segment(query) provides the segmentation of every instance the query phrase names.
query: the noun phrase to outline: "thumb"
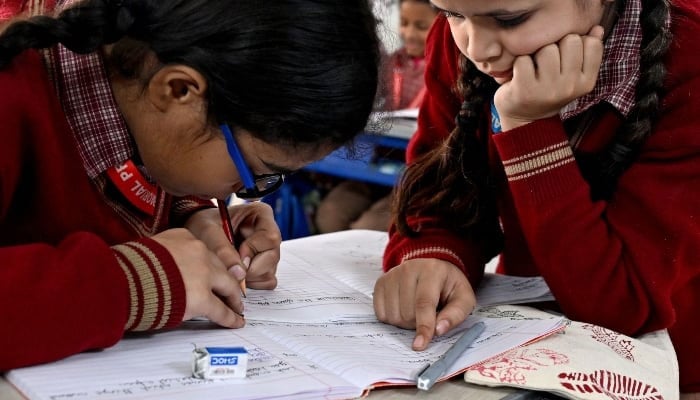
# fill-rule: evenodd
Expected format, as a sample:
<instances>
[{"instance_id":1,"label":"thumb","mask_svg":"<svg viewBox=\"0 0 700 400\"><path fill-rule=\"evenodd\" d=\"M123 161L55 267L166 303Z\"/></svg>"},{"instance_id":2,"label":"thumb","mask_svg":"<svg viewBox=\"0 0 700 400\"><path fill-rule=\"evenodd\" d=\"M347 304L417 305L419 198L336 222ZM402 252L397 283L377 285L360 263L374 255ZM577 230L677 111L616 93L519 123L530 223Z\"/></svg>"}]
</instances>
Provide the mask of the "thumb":
<instances>
[{"instance_id":1,"label":"thumb","mask_svg":"<svg viewBox=\"0 0 700 400\"><path fill-rule=\"evenodd\" d=\"M252 237L247 239L242 242L238 248L238 252L241 262L241 266L247 270L250 266L252 260L259 252L257 248L252 241Z\"/></svg>"},{"instance_id":2,"label":"thumb","mask_svg":"<svg viewBox=\"0 0 700 400\"><path fill-rule=\"evenodd\" d=\"M447 303L437 315L436 318L436 335L443 335L464 321L474 308L473 304L455 299Z\"/></svg>"}]
</instances>

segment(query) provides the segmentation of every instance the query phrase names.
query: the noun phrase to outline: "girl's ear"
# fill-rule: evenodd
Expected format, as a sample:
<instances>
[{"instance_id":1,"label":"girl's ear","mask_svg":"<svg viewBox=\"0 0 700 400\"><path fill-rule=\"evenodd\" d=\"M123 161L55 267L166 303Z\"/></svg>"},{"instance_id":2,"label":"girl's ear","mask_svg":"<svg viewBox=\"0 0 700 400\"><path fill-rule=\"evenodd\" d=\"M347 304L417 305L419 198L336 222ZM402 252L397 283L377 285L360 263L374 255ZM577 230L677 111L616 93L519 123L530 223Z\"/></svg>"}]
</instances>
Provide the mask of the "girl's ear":
<instances>
[{"instance_id":1,"label":"girl's ear","mask_svg":"<svg viewBox=\"0 0 700 400\"><path fill-rule=\"evenodd\" d=\"M176 106L200 104L205 101L207 82L203 75L193 68L183 65L168 65L158 70L150 79L146 92L147 99L158 109L165 112L169 107Z\"/></svg>"}]
</instances>

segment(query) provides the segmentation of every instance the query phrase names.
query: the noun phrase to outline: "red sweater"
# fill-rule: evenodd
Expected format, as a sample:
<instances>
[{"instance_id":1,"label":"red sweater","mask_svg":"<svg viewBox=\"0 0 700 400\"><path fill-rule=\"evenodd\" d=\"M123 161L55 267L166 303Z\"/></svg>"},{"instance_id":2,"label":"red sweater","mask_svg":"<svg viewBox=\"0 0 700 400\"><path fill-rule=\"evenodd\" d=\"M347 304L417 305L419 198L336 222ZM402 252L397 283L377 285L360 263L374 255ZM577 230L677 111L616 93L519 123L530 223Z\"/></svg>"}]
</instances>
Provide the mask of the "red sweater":
<instances>
[{"instance_id":1,"label":"red sweater","mask_svg":"<svg viewBox=\"0 0 700 400\"><path fill-rule=\"evenodd\" d=\"M15 59L12 65L0 71L0 122L0 279L0 342L3 346L0 358L0 371L54 360L86 350L108 347L116 343L126 330L153 330L175 326L182 321L185 307L185 289L178 269L169 253L154 241L145 237L181 222L194 210L203 207L185 199L175 199L159 190L155 216L143 215L120 196L109 180L102 176L93 181L86 174L72 133L40 56L35 52L27 52Z\"/></svg>"},{"instance_id":2,"label":"red sweater","mask_svg":"<svg viewBox=\"0 0 700 400\"><path fill-rule=\"evenodd\" d=\"M613 198L607 202L591 200L589 183L584 179L574 157L601 150L621 123L620 115L610 107L594 124L574 153L559 117L534 122L526 126L490 137L492 167L495 176L501 177L498 207L506 243L500 258L499 272L517 275L543 275L567 317L601 325L629 335L668 328L679 358L682 392L700 392L700 349L696 337L700 324L696 314L700 303L700 103L700 5L690 0L675 0L672 19L673 43L666 62L669 71L661 118L638 159L621 178ZM461 102L451 91L458 77L457 50L445 19L439 17L428 39L426 81L428 92L420 112L418 131L408 146L408 163L444 139L451 130ZM483 261L476 245L441 228L440 216L421 221L421 236L415 239L401 236L392 228L384 260L385 271L410 258L431 257L447 260L461 267L475 286L483 273Z\"/></svg>"}]
</instances>

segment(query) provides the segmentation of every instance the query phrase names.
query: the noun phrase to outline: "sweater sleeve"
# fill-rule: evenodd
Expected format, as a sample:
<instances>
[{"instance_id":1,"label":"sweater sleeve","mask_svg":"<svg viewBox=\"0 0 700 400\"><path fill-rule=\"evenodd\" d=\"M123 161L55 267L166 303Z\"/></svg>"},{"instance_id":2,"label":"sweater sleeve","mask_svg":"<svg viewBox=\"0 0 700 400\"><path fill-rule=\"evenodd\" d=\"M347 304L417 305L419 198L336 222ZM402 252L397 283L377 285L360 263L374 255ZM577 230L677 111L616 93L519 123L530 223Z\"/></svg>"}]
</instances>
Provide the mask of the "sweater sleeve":
<instances>
[{"instance_id":1,"label":"sweater sleeve","mask_svg":"<svg viewBox=\"0 0 700 400\"><path fill-rule=\"evenodd\" d=\"M154 330L175 326L182 321L186 304L184 284L176 264L164 247L127 229L118 215L93 208L99 197L93 195L72 141L66 138L68 126L46 78L39 55L34 52L27 52L16 58L13 65L0 71L0 87L13 96L0 96L1 145L0 150L0 322L0 342L4 346L0 360L0 371L57 360L86 350L106 348L115 344L127 330Z\"/></svg>"},{"instance_id":2,"label":"sweater sleeve","mask_svg":"<svg viewBox=\"0 0 700 400\"><path fill-rule=\"evenodd\" d=\"M172 205L171 213L169 221L171 227L183 227L189 218L196 212L201 210L215 207L212 201L203 199L193 196L186 196L184 197L178 197L174 198Z\"/></svg>"},{"instance_id":3,"label":"sweater sleeve","mask_svg":"<svg viewBox=\"0 0 700 400\"><path fill-rule=\"evenodd\" d=\"M678 294L679 284L690 278L692 266L700 266L700 257L697 248L700 238L697 218L700 201L700 138L695 132L700 120L691 110L700 109L700 100L676 93L668 97L664 116L644 146L640 157L621 177L614 195L609 202L591 200L589 184L585 181L575 161L562 124L557 117L539 121L493 137L503 163L519 221L539 273L544 277L565 313L571 318L595 323L629 335L669 327L675 319L676 312L672 297ZM684 93L693 92L688 86Z\"/></svg>"},{"instance_id":4,"label":"sweater sleeve","mask_svg":"<svg viewBox=\"0 0 700 400\"><path fill-rule=\"evenodd\" d=\"M483 277L485 261L482 256L481 250L475 243L440 227L438 218L409 218L409 226L416 227L420 226L420 233L415 237L404 236L397 232L396 227L392 225L389 231L390 238L384 253L383 268L385 272L407 260L423 258L432 258L447 261L455 265L465 273L472 286L477 287Z\"/></svg>"},{"instance_id":5,"label":"sweater sleeve","mask_svg":"<svg viewBox=\"0 0 700 400\"><path fill-rule=\"evenodd\" d=\"M94 234L83 232L69 235L56 246L38 243L3 247L0 251L3 266L0 270L0 306L2 310L3 328L0 332L0 340L5 346L0 362L0 371L56 360L82 351L111 347L121 338L125 330L151 330L175 326L183 320L185 304L185 290L176 265L167 251L153 240L146 238L111 248Z\"/></svg>"}]
</instances>

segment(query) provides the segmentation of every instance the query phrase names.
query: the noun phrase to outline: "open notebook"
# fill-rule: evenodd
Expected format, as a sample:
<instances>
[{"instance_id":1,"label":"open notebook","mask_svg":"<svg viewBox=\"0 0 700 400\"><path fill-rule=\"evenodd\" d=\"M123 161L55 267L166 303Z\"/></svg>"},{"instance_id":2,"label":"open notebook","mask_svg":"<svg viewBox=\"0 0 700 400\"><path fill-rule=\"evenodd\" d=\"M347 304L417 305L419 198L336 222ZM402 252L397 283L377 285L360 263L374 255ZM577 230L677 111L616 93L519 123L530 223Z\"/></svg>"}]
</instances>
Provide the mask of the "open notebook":
<instances>
[{"instance_id":1,"label":"open notebook","mask_svg":"<svg viewBox=\"0 0 700 400\"><path fill-rule=\"evenodd\" d=\"M379 323L374 317L371 295L375 279L381 274L381 254L386 242L386 233L367 231L347 231L284 242L278 271L279 285L275 291L248 291L246 302L247 326L237 330L218 328L206 321L189 321L177 330L146 336L127 337L111 348L98 352L80 354L54 363L10 371L6 378L30 399L98 398L103 399L210 399L316 398L339 399L359 397L374 387L388 385L415 385L416 373L427 364L438 359L466 328L479 321L485 321L486 330L460 358L443 379L455 376L471 366L514 348L562 329L564 321L560 318L527 320L507 318L490 308L485 313L475 312L462 325L445 336L437 337L426 351L414 352L411 348L414 332ZM247 378L220 381L191 378L191 363L193 346L245 346L249 354Z\"/></svg>"}]
</instances>

